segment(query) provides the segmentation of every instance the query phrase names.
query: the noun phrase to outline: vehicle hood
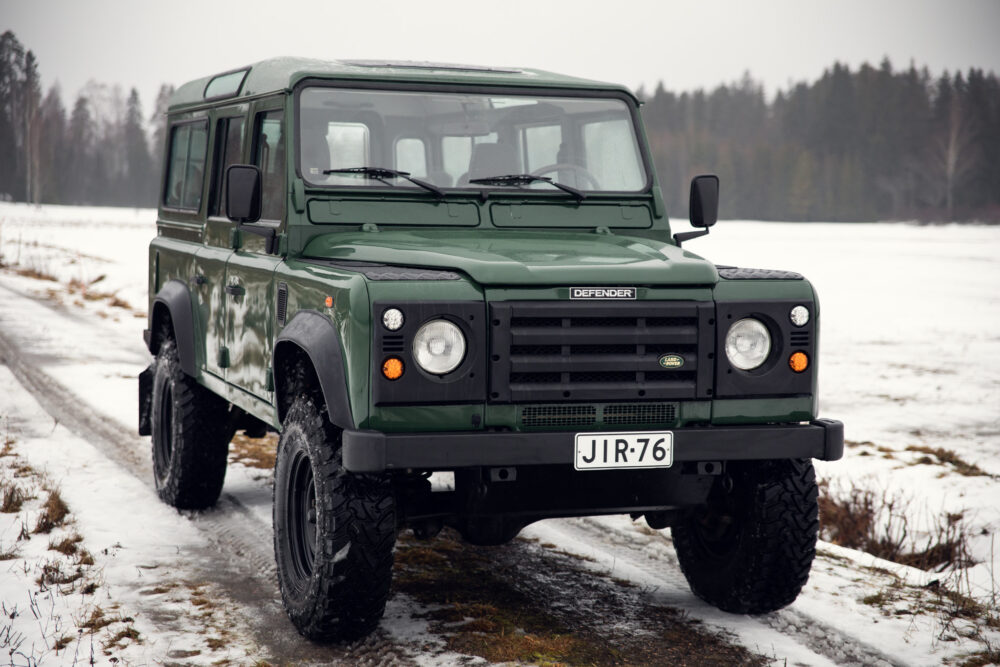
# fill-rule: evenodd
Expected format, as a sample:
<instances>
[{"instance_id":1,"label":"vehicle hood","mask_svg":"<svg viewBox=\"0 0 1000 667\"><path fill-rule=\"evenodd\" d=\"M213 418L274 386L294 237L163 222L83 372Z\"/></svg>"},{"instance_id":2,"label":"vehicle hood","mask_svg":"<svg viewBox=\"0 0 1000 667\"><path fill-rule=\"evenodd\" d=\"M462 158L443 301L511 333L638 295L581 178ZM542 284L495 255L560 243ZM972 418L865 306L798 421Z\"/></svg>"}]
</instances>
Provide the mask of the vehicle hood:
<instances>
[{"instance_id":1,"label":"vehicle hood","mask_svg":"<svg viewBox=\"0 0 1000 667\"><path fill-rule=\"evenodd\" d=\"M563 285L714 284L719 280L714 264L675 246L650 239L606 234L551 232L511 232L507 231L438 229L416 230L410 229L373 232L336 232L313 238L303 250L303 257L322 259L355 261L402 266L451 269L463 272L482 285L526 285L555 284Z\"/></svg>"}]
</instances>

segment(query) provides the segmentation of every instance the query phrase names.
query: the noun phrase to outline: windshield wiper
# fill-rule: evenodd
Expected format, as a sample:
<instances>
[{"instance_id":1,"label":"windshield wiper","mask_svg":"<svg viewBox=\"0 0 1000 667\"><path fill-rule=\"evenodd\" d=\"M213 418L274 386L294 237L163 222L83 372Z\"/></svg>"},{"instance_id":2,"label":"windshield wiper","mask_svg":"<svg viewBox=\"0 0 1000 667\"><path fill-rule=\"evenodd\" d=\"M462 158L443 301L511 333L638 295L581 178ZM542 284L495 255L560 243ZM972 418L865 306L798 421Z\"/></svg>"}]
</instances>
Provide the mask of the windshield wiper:
<instances>
[{"instance_id":1,"label":"windshield wiper","mask_svg":"<svg viewBox=\"0 0 1000 667\"><path fill-rule=\"evenodd\" d=\"M439 188L425 181L410 176L410 172L401 171L380 167L369 167L359 167L323 170L322 174L353 174L362 175L368 178L383 181L388 178L402 178L420 187L433 193L440 199L445 198L445 192Z\"/></svg>"},{"instance_id":2,"label":"windshield wiper","mask_svg":"<svg viewBox=\"0 0 1000 667\"><path fill-rule=\"evenodd\" d=\"M470 183L487 185L506 186L518 186L525 185L536 182L545 182L575 197L577 201L581 201L586 198L586 194L578 189L557 182L550 178L531 174L511 174L472 179L469 180Z\"/></svg>"}]
</instances>

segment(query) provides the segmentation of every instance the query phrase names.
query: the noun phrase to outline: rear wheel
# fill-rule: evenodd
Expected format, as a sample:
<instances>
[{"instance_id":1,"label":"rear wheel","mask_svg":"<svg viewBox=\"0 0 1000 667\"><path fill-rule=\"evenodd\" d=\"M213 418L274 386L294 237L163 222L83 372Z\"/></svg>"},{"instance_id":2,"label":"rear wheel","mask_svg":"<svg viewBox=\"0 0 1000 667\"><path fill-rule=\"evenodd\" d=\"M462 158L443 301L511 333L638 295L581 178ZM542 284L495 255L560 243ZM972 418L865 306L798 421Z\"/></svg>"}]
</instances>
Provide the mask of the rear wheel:
<instances>
[{"instance_id":1,"label":"rear wheel","mask_svg":"<svg viewBox=\"0 0 1000 667\"><path fill-rule=\"evenodd\" d=\"M180 509L203 509L214 505L220 495L225 476L229 442L232 436L227 403L200 385L182 371L175 342L168 338L162 342L154 364L151 425L153 467L157 493L164 502Z\"/></svg>"},{"instance_id":2,"label":"rear wheel","mask_svg":"<svg viewBox=\"0 0 1000 667\"><path fill-rule=\"evenodd\" d=\"M730 464L728 475L714 487L707 504L672 527L672 536L680 565L695 595L722 610L735 613L758 614L777 610L793 602L806 582L814 558L818 527L817 487L811 459L750 462Z\"/></svg>"},{"instance_id":3,"label":"rear wheel","mask_svg":"<svg viewBox=\"0 0 1000 667\"><path fill-rule=\"evenodd\" d=\"M275 554L283 603L292 622L303 636L316 641L339 641L359 638L373 631L383 615L391 580L396 527L395 507L391 486L385 477L348 473L341 465L340 434L311 396L299 395L290 408L284 422L276 459L273 514Z\"/></svg>"}]
</instances>

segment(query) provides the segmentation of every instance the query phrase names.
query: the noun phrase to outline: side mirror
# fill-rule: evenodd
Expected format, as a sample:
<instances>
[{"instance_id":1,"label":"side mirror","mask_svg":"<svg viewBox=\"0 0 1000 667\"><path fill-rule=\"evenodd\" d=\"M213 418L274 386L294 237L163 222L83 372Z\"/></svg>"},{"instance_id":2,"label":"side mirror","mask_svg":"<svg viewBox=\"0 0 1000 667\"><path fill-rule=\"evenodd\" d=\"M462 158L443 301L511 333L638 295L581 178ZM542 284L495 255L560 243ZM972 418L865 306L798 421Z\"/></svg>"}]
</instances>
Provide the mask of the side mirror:
<instances>
[{"instance_id":1,"label":"side mirror","mask_svg":"<svg viewBox=\"0 0 1000 667\"><path fill-rule=\"evenodd\" d=\"M261 174L258 166L235 164L229 166L226 171L226 215L230 220L240 223L252 223L258 221L261 216Z\"/></svg>"},{"instance_id":2,"label":"side mirror","mask_svg":"<svg viewBox=\"0 0 1000 667\"><path fill-rule=\"evenodd\" d=\"M700 175L692 179L690 191L689 210L690 224L695 227L709 228L717 222L719 198L719 178L715 175Z\"/></svg>"},{"instance_id":3,"label":"side mirror","mask_svg":"<svg viewBox=\"0 0 1000 667\"><path fill-rule=\"evenodd\" d=\"M675 234L673 238L679 248L684 241L703 236L709 234L709 228L717 222L719 195L719 178L715 175L700 175L692 179L690 191L689 210L690 225L702 229L698 231Z\"/></svg>"}]
</instances>

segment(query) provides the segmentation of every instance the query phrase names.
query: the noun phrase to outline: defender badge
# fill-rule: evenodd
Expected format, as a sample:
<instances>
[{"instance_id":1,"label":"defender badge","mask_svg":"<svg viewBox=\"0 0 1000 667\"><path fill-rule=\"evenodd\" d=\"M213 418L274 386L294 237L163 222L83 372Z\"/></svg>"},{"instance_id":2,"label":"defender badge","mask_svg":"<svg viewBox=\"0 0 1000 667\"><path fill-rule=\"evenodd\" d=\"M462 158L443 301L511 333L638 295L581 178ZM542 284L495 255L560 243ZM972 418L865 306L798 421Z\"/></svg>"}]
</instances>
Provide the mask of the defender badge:
<instances>
[{"instance_id":1,"label":"defender badge","mask_svg":"<svg viewBox=\"0 0 1000 667\"><path fill-rule=\"evenodd\" d=\"M607 288L589 287L572 287L570 290L570 299L576 300L580 299L595 300L615 300L619 299L632 300L636 300L636 288L632 287Z\"/></svg>"},{"instance_id":2,"label":"defender badge","mask_svg":"<svg viewBox=\"0 0 1000 667\"><path fill-rule=\"evenodd\" d=\"M680 368L684 365L685 361L681 355L675 354L664 354L659 357L659 365L665 369L675 369Z\"/></svg>"}]
</instances>

